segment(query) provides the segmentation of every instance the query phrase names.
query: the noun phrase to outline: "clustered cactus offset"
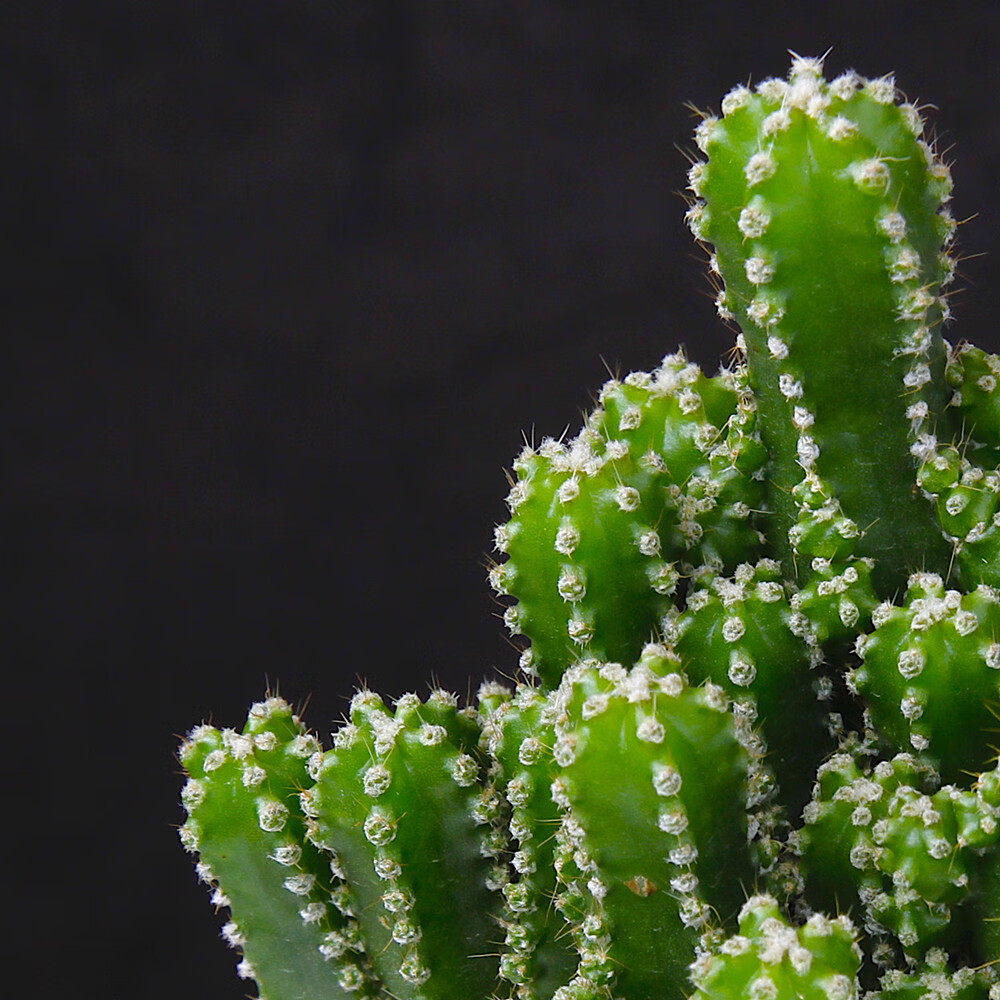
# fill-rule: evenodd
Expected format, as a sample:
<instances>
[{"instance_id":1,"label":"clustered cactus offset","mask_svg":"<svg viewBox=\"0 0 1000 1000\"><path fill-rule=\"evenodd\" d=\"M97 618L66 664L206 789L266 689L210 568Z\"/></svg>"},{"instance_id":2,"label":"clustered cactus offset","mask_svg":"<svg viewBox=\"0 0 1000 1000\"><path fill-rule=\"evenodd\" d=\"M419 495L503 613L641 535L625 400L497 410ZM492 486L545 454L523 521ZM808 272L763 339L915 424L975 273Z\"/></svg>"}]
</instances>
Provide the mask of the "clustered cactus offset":
<instances>
[{"instance_id":1,"label":"clustered cactus offset","mask_svg":"<svg viewBox=\"0 0 1000 1000\"><path fill-rule=\"evenodd\" d=\"M525 642L516 688L486 682L471 705L439 690L387 702L362 689L327 750L277 696L253 706L243 731L198 726L182 745L187 819L180 833L217 905L232 910L222 935L243 954L237 970L269 1000L329 1000L346 997L410 1000L856 1000L1000 1000L1000 772L993 744L1000 689L1000 358L941 337L953 269L949 171L925 139L919 109L901 99L891 78L824 77L821 60L794 57L788 78L735 89L697 127L688 224L709 250L719 313L740 328L732 365L711 378L676 353L654 371L608 381L578 436L525 448L514 464L508 522L497 528L492 584L507 604L506 625Z\"/></svg>"}]
</instances>

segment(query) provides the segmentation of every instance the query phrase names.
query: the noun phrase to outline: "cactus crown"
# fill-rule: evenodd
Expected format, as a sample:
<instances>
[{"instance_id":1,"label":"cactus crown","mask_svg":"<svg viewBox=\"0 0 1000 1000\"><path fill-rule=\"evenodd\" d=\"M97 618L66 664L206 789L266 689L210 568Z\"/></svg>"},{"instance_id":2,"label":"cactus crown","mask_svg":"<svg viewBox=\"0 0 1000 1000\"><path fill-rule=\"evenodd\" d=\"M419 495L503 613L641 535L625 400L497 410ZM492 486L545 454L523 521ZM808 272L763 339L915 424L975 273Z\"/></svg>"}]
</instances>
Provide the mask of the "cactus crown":
<instances>
[{"instance_id":1,"label":"cactus crown","mask_svg":"<svg viewBox=\"0 0 1000 1000\"><path fill-rule=\"evenodd\" d=\"M486 683L469 706L441 690L388 703L364 689L326 749L277 697L255 705L242 732L200 726L186 739L183 842L231 918L222 933L243 954L237 970L271 1000L317 1000L345 996L418 1000L727 1000L1000 998L1000 772L993 747L1000 692L1000 359L942 339L953 261L949 171L924 139L919 109L901 100L891 78L823 77L822 61L794 57L789 78L734 89L698 127L687 222L709 250L720 315L740 327L735 365L709 377L677 353L655 370L607 382L578 436L525 449L515 461L509 520L497 528L491 583L507 604L506 624L524 643L517 686Z\"/></svg>"}]
</instances>

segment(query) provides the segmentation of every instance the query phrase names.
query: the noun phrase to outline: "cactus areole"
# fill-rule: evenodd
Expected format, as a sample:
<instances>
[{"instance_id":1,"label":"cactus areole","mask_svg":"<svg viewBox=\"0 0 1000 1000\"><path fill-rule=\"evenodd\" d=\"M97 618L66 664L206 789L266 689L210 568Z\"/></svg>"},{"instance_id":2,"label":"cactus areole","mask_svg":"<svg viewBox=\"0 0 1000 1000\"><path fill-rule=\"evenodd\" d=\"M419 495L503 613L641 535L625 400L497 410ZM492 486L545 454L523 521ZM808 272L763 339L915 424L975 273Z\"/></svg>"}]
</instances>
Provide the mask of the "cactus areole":
<instances>
[{"instance_id":1,"label":"cactus areole","mask_svg":"<svg viewBox=\"0 0 1000 1000\"><path fill-rule=\"evenodd\" d=\"M276 696L254 705L243 731L196 727L181 748L188 818L180 833L217 905L231 910L222 935L241 953L237 971L268 1000L686 1000L1000 1000L1000 772L994 747L1000 696L1000 358L944 340L945 289L953 275L949 172L924 137L919 109L901 99L891 78L824 77L821 61L794 57L788 78L735 89L698 125L687 222L708 250L720 316L739 327L734 364L709 377L677 352L654 370L607 382L578 436L525 449L515 461L509 520L495 529L498 559L489 576L523 649L515 687L486 682L470 705L441 690L388 703L368 689L355 694L348 717L326 748Z\"/></svg>"}]
</instances>

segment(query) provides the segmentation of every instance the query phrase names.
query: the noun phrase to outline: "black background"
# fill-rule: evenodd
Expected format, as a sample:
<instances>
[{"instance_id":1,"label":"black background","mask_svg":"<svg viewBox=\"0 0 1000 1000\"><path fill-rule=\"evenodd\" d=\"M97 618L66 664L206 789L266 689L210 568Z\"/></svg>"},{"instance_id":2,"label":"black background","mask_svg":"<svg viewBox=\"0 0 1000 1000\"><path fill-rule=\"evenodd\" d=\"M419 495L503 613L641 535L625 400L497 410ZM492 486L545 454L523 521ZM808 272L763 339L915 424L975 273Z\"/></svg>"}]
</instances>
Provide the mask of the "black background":
<instances>
[{"instance_id":1,"label":"black background","mask_svg":"<svg viewBox=\"0 0 1000 1000\"><path fill-rule=\"evenodd\" d=\"M683 14L667 3L465 0L72 2L8 5L0 38L4 348L9 385L4 432L8 638L7 745L16 763L4 805L15 961L30 962L33 995L234 999L245 995L207 899L179 846L175 737L203 719L234 726L269 684L307 707L307 721L327 733L360 678L385 694L427 690L429 677L463 692L515 665L484 576L494 523L504 519L505 468L526 436L572 430L608 371L649 368L679 344L711 370L732 338L715 317L702 262L681 220L693 105L714 109L731 85L787 72L787 49L827 57L828 72L894 73L906 94L938 105L927 113L954 168L963 262L950 337L1000 347L995 324L1000 217L1000 4L970 1L928 14L915 2L700 4Z\"/></svg>"}]
</instances>

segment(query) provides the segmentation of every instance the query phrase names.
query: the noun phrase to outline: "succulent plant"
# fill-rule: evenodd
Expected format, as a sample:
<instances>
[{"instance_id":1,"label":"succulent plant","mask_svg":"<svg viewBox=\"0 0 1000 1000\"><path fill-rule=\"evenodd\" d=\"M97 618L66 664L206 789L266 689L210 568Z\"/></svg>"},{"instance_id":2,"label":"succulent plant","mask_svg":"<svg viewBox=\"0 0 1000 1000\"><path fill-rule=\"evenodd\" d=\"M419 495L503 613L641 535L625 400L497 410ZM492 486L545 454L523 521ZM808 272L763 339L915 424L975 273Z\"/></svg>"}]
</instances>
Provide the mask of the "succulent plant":
<instances>
[{"instance_id":1,"label":"succulent plant","mask_svg":"<svg viewBox=\"0 0 1000 1000\"><path fill-rule=\"evenodd\" d=\"M608 381L577 437L526 447L513 466L509 521L495 529L499 556L489 575L523 650L515 686L486 682L469 705L440 690L387 702L362 689L327 749L277 696L253 706L243 731L198 726L181 747L188 818L180 832L218 906L232 910L222 934L242 953L237 970L269 1000L326 1000L343 996L415 1000L791 1000L1000 999L1000 775L994 741L1000 701L1000 358L944 340L953 233L949 172L924 137L920 110L901 99L892 78L824 77L821 60L794 57L788 77L735 88L697 128L688 223L709 252L720 315L740 328L731 366L710 377L677 352L655 370Z\"/></svg>"}]
</instances>

